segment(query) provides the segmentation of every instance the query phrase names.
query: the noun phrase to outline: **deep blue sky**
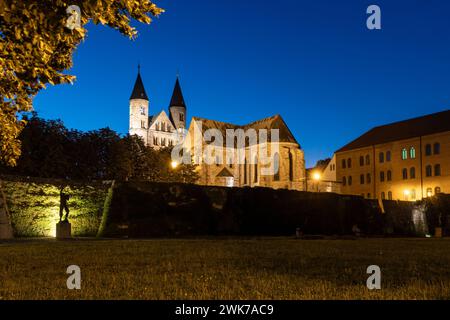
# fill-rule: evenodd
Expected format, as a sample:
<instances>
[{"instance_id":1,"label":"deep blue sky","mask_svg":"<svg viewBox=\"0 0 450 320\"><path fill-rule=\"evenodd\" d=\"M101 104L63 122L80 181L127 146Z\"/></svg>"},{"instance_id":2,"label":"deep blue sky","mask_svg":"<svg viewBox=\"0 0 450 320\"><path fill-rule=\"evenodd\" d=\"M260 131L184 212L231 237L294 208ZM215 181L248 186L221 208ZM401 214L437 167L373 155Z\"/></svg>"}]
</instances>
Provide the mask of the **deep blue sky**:
<instances>
[{"instance_id":1,"label":"deep blue sky","mask_svg":"<svg viewBox=\"0 0 450 320\"><path fill-rule=\"evenodd\" d=\"M167 11L151 25L137 25L140 35L136 41L131 41L117 32L102 26L89 25L88 37L75 53L74 66L70 73L77 76L76 84L52 87L40 93L35 100L35 108L43 118L61 118L68 127L83 130L90 130L108 126L121 133L128 131L128 100L136 77L138 60L141 64L143 80L151 101L150 113L156 113L168 106L178 68L188 110L188 117L197 116L238 124L242 124L280 113L305 151L307 164L311 166L319 159L331 156L335 150L374 126L438 111L449 109L450 95L450 0L390 0L386 1L286 0L269 1L241 0L218 1L206 0L154 0ZM382 11L382 31L369 31L366 27L366 9L371 4L378 4Z\"/></svg>"}]
</instances>

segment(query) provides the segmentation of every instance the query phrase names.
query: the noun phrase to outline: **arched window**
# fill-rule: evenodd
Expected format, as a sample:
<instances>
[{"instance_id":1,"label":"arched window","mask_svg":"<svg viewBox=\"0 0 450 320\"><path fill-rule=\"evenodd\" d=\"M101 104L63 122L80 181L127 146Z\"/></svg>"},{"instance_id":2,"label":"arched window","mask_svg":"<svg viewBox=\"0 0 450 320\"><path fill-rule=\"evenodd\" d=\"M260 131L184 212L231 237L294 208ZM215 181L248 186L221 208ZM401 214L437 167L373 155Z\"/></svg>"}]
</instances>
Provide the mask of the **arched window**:
<instances>
[{"instance_id":1,"label":"arched window","mask_svg":"<svg viewBox=\"0 0 450 320\"><path fill-rule=\"evenodd\" d=\"M415 159L416 157L416 151L414 147L411 147L410 150L410 157L411 159Z\"/></svg>"},{"instance_id":2,"label":"arched window","mask_svg":"<svg viewBox=\"0 0 450 320\"><path fill-rule=\"evenodd\" d=\"M408 179L408 171L405 167L402 171L402 175L403 179L404 180Z\"/></svg>"},{"instance_id":3,"label":"arched window","mask_svg":"<svg viewBox=\"0 0 450 320\"><path fill-rule=\"evenodd\" d=\"M350 168L352 167L352 162L350 157L347 161L347 167Z\"/></svg>"},{"instance_id":4,"label":"arched window","mask_svg":"<svg viewBox=\"0 0 450 320\"><path fill-rule=\"evenodd\" d=\"M275 169L274 176L274 181L280 181L280 162L279 155L277 152L274 156L274 171Z\"/></svg>"},{"instance_id":5,"label":"arched window","mask_svg":"<svg viewBox=\"0 0 450 320\"><path fill-rule=\"evenodd\" d=\"M352 176L349 176L348 179L348 185L351 186L352 184Z\"/></svg>"},{"instance_id":6,"label":"arched window","mask_svg":"<svg viewBox=\"0 0 450 320\"><path fill-rule=\"evenodd\" d=\"M360 177L360 184L364 184L365 182L365 178L364 174L361 174Z\"/></svg>"},{"instance_id":7,"label":"arched window","mask_svg":"<svg viewBox=\"0 0 450 320\"><path fill-rule=\"evenodd\" d=\"M432 149L431 144L427 144L425 147L425 154L426 156L430 156L432 153Z\"/></svg>"},{"instance_id":8,"label":"arched window","mask_svg":"<svg viewBox=\"0 0 450 320\"><path fill-rule=\"evenodd\" d=\"M368 155L366 155L365 161L366 159L365 163L366 161L366 165L370 165L370 156Z\"/></svg>"},{"instance_id":9,"label":"arched window","mask_svg":"<svg viewBox=\"0 0 450 320\"><path fill-rule=\"evenodd\" d=\"M381 199L384 200L385 200L385 192L381 192Z\"/></svg>"},{"instance_id":10,"label":"arched window","mask_svg":"<svg viewBox=\"0 0 450 320\"><path fill-rule=\"evenodd\" d=\"M379 161L380 163L384 163L384 154L385 153L381 152L379 154Z\"/></svg>"},{"instance_id":11,"label":"arched window","mask_svg":"<svg viewBox=\"0 0 450 320\"><path fill-rule=\"evenodd\" d=\"M389 162L391 161L391 151L387 151L386 154L386 161Z\"/></svg>"},{"instance_id":12,"label":"arched window","mask_svg":"<svg viewBox=\"0 0 450 320\"><path fill-rule=\"evenodd\" d=\"M410 170L410 179L415 179L416 177L415 167L411 167Z\"/></svg>"},{"instance_id":13,"label":"arched window","mask_svg":"<svg viewBox=\"0 0 450 320\"><path fill-rule=\"evenodd\" d=\"M294 170L293 157L291 152L289 152L289 180L292 181L294 180Z\"/></svg>"},{"instance_id":14,"label":"arched window","mask_svg":"<svg viewBox=\"0 0 450 320\"><path fill-rule=\"evenodd\" d=\"M346 160L344 159L342 159L342 168L345 169L346 167Z\"/></svg>"},{"instance_id":15,"label":"arched window","mask_svg":"<svg viewBox=\"0 0 450 320\"><path fill-rule=\"evenodd\" d=\"M385 175L384 171L381 171L380 174L380 182L384 182L385 180Z\"/></svg>"},{"instance_id":16,"label":"arched window","mask_svg":"<svg viewBox=\"0 0 450 320\"><path fill-rule=\"evenodd\" d=\"M432 167L431 165L427 165L426 168L426 177L431 177L432 175Z\"/></svg>"},{"instance_id":17,"label":"arched window","mask_svg":"<svg viewBox=\"0 0 450 320\"><path fill-rule=\"evenodd\" d=\"M393 171L389 170L387 172L387 181L392 181L392 172Z\"/></svg>"},{"instance_id":18,"label":"arched window","mask_svg":"<svg viewBox=\"0 0 450 320\"><path fill-rule=\"evenodd\" d=\"M403 148L402 151L402 160L406 160L408 157L408 152L406 148Z\"/></svg>"},{"instance_id":19,"label":"arched window","mask_svg":"<svg viewBox=\"0 0 450 320\"><path fill-rule=\"evenodd\" d=\"M433 147L433 152L436 156L436 154L440 154L440 143L435 143Z\"/></svg>"},{"instance_id":20,"label":"arched window","mask_svg":"<svg viewBox=\"0 0 450 320\"><path fill-rule=\"evenodd\" d=\"M441 193L441 188L439 187L435 187L435 195L437 195Z\"/></svg>"},{"instance_id":21,"label":"arched window","mask_svg":"<svg viewBox=\"0 0 450 320\"><path fill-rule=\"evenodd\" d=\"M346 186L347 185L347 181L346 177L343 177L343 181L342 182L343 186Z\"/></svg>"},{"instance_id":22,"label":"arched window","mask_svg":"<svg viewBox=\"0 0 450 320\"><path fill-rule=\"evenodd\" d=\"M371 175L369 172L366 176L367 185L368 184L372 183L371 182Z\"/></svg>"},{"instance_id":23,"label":"arched window","mask_svg":"<svg viewBox=\"0 0 450 320\"><path fill-rule=\"evenodd\" d=\"M436 164L434 167L434 175L437 176L441 176L441 168L440 164Z\"/></svg>"},{"instance_id":24,"label":"arched window","mask_svg":"<svg viewBox=\"0 0 450 320\"><path fill-rule=\"evenodd\" d=\"M360 166L364 166L364 157L362 156L360 156L360 161L359 159L360 165Z\"/></svg>"},{"instance_id":25,"label":"arched window","mask_svg":"<svg viewBox=\"0 0 450 320\"><path fill-rule=\"evenodd\" d=\"M392 200L393 199L392 194L392 193L390 190L388 193L388 200Z\"/></svg>"},{"instance_id":26,"label":"arched window","mask_svg":"<svg viewBox=\"0 0 450 320\"><path fill-rule=\"evenodd\" d=\"M258 181L258 161L257 157L255 157L254 172L254 183L257 183Z\"/></svg>"}]
</instances>

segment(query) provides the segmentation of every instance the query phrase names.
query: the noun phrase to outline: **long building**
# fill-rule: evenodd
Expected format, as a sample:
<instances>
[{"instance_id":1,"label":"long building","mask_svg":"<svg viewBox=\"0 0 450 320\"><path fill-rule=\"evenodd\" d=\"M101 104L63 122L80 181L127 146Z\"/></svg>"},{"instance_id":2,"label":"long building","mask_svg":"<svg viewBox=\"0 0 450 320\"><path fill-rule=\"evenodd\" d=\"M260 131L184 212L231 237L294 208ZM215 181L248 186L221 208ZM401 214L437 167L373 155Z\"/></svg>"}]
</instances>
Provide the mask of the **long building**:
<instances>
[{"instance_id":1,"label":"long building","mask_svg":"<svg viewBox=\"0 0 450 320\"><path fill-rule=\"evenodd\" d=\"M371 199L404 200L412 201L432 196L438 193L450 193L450 110L445 111L382 126L376 127L336 151L335 157L336 179L341 185L341 194L358 195Z\"/></svg>"}]
</instances>

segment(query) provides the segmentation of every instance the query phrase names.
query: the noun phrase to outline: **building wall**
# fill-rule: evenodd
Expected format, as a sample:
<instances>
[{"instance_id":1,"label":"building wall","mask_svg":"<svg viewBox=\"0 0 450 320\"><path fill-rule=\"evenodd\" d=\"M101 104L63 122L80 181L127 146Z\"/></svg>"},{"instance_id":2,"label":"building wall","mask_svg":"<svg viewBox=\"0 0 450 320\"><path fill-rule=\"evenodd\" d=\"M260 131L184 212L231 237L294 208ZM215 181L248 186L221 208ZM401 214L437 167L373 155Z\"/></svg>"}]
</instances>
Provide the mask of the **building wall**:
<instances>
[{"instance_id":1,"label":"building wall","mask_svg":"<svg viewBox=\"0 0 450 320\"><path fill-rule=\"evenodd\" d=\"M130 135L137 135L143 138L145 143L148 144L148 135L147 133L149 125L149 101L142 99L131 99L130 102L130 110L129 127L129 131Z\"/></svg>"},{"instance_id":2,"label":"building wall","mask_svg":"<svg viewBox=\"0 0 450 320\"><path fill-rule=\"evenodd\" d=\"M336 153L337 180L343 183L341 189L343 194L361 195L367 198L402 200L418 200L436 193L436 187L440 188L440 192L450 193L450 132L443 133L403 140L342 152ZM436 142L441 146L439 154L426 155L426 146L431 144L431 150ZM433 168L432 176L427 178L426 169L430 164ZM440 165L440 175L436 177L435 165ZM407 178L403 179L403 169L407 169ZM408 157L403 159L402 153L405 148ZM380 153L384 154L384 162L380 161ZM364 157L364 164L360 165L360 156ZM386 158L389 151L391 155L390 161ZM411 176L411 170L415 171L415 176ZM391 179L388 179L388 172L391 172ZM410 153L415 149L415 157ZM349 176L353 182L349 185ZM347 166L350 158L351 167ZM365 176L361 182L361 175ZM384 173L384 181L381 180ZM431 188L432 192L426 192ZM345 168L342 162L345 161Z\"/></svg>"}]
</instances>

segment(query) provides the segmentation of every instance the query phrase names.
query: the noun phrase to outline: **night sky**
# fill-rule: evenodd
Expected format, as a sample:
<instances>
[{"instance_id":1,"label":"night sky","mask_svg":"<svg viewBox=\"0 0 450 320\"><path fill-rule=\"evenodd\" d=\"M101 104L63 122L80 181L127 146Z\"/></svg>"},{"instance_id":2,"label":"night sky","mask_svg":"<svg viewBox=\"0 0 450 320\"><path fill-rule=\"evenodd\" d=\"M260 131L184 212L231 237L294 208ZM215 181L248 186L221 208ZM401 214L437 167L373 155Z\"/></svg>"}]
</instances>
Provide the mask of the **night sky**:
<instances>
[{"instance_id":1,"label":"night sky","mask_svg":"<svg viewBox=\"0 0 450 320\"><path fill-rule=\"evenodd\" d=\"M332 156L334 151L374 126L448 109L450 100L450 0L390 0L386 1L286 0L269 1L241 0L218 1L208 0L154 0L167 11L150 26L137 24L140 35L135 42L104 26L88 25L88 37L75 53L74 66L70 73L77 76L76 84L51 87L39 94L34 105L41 117L53 119L60 118L70 129L91 130L108 126L121 133L127 133L128 127L129 99L136 76L138 62L141 62L141 73L150 101L150 114L167 109L178 69L188 111L188 118L196 116L238 124L242 124L280 113L305 151L307 165L312 166L319 159ZM380 5L382 12L382 31L369 31L366 27L366 8L372 4Z\"/></svg>"}]
</instances>

